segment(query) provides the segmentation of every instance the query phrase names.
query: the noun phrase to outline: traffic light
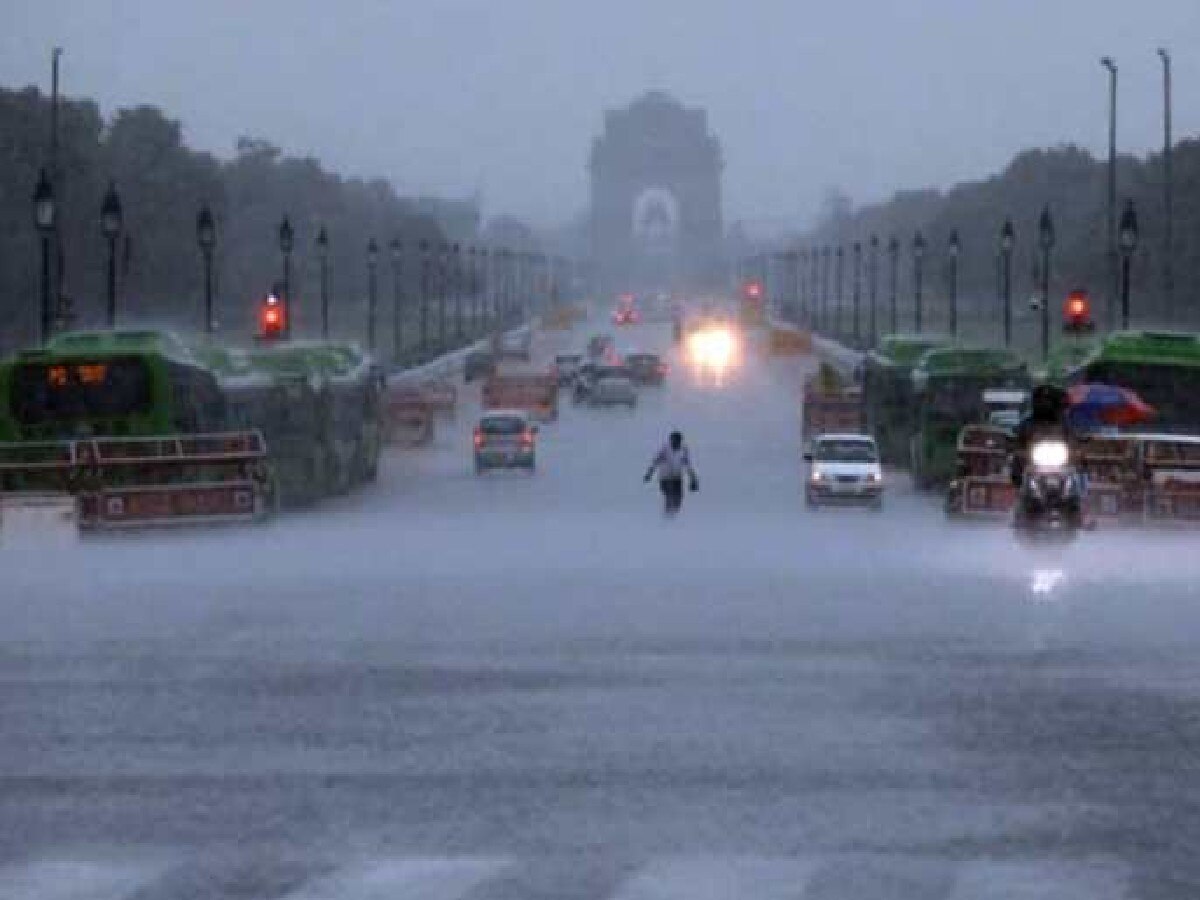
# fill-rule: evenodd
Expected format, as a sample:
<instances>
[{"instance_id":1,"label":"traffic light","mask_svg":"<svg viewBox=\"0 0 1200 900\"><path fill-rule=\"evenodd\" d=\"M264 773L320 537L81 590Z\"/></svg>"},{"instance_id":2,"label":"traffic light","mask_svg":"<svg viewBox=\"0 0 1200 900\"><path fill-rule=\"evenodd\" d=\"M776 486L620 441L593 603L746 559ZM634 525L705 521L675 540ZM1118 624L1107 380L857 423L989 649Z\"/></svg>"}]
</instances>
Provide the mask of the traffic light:
<instances>
[{"instance_id":1,"label":"traffic light","mask_svg":"<svg viewBox=\"0 0 1200 900\"><path fill-rule=\"evenodd\" d=\"M1079 289L1072 291L1065 300L1063 308L1063 328L1065 332L1077 334L1091 332L1094 328L1095 324L1092 318L1090 302L1086 291Z\"/></svg>"},{"instance_id":2,"label":"traffic light","mask_svg":"<svg viewBox=\"0 0 1200 900\"><path fill-rule=\"evenodd\" d=\"M286 333L287 315L286 303L277 293L271 293L262 301L259 311L259 336L265 340L277 340Z\"/></svg>"},{"instance_id":3,"label":"traffic light","mask_svg":"<svg viewBox=\"0 0 1200 900\"><path fill-rule=\"evenodd\" d=\"M743 291L746 299L752 301L759 301L762 297L762 286L760 282L756 280L750 280L744 286Z\"/></svg>"}]
</instances>

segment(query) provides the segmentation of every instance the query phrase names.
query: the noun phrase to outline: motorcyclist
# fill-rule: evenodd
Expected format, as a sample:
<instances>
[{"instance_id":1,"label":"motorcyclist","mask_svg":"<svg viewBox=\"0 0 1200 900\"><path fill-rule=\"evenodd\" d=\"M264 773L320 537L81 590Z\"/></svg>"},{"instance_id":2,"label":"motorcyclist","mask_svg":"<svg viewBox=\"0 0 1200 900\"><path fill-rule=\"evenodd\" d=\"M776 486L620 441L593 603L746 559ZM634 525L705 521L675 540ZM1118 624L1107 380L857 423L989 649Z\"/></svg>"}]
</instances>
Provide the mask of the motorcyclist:
<instances>
[{"instance_id":1,"label":"motorcyclist","mask_svg":"<svg viewBox=\"0 0 1200 900\"><path fill-rule=\"evenodd\" d=\"M1017 486L1021 484L1028 461L1030 449L1036 441L1050 439L1068 442L1069 432L1066 420L1067 399L1065 391L1052 385L1038 385L1031 391L1029 412L1022 418L1015 431L1012 457L1010 469L1013 484Z\"/></svg>"},{"instance_id":2,"label":"motorcyclist","mask_svg":"<svg viewBox=\"0 0 1200 900\"><path fill-rule=\"evenodd\" d=\"M644 481L649 482L657 470L659 481L659 486L664 498L664 511L669 515L675 514L681 507L683 496L683 476L685 471L689 477L689 489L694 492L699 490L699 479L691 463L690 454L679 431L672 431L666 444L657 452L644 476Z\"/></svg>"}]
</instances>

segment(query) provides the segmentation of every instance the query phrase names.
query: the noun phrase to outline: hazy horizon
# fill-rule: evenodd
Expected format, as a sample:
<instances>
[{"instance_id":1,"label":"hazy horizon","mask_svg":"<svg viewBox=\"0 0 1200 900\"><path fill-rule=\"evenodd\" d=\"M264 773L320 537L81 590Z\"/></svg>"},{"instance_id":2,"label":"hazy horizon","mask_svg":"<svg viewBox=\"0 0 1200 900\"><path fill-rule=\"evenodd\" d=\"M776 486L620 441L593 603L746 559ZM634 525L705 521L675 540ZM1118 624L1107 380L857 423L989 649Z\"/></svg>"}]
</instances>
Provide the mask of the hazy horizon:
<instances>
[{"instance_id":1,"label":"hazy horizon","mask_svg":"<svg viewBox=\"0 0 1200 900\"><path fill-rule=\"evenodd\" d=\"M107 116L118 107L149 103L182 122L189 144L228 158L241 134L266 138L291 155L314 157L339 174L388 177L404 195L466 196L481 190L487 215L513 214L542 226L563 223L587 209L587 153L608 109L625 105L648 90L665 90L687 105L704 107L724 151L725 221L745 221L755 231L800 225L816 212L827 189L839 188L860 204L901 191L987 177L1022 149L1074 144L1102 156L1107 144L1107 76L1097 60L1111 53L1121 67L1118 140L1120 152L1141 154L1162 147L1160 43L1173 48L1175 140L1200 133L1200 99L1188 88L1200 80L1200 58L1188 54L1200 36L1200 12L1193 0L1165 0L1140 6L1065 0L1051 9L1033 0L997 5L931 0L918 9L887 2L809 12L784 3L641 4L617 0L600 7L522 0L497 8L475 0L441 0L421 6L364 3L331 23L327 6L304 0L245 5L217 0L203 7L113 0L102 4L51 0L12 14L0 42L0 84L49 89L49 48L63 45L62 90L66 96L95 98Z\"/></svg>"}]
</instances>

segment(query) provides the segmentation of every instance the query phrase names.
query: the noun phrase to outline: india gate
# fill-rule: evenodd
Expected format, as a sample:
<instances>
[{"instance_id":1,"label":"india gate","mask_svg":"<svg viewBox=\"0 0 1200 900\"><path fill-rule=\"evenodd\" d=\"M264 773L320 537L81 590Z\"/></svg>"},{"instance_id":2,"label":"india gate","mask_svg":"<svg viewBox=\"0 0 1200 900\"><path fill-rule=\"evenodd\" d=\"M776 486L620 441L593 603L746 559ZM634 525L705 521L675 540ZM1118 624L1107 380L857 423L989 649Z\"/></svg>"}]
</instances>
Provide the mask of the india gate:
<instances>
[{"instance_id":1,"label":"india gate","mask_svg":"<svg viewBox=\"0 0 1200 900\"><path fill-rule=\"evenodd\" d=\"M603 134L594 140L590 156L592 253L599 288L608 292L623 290L666 290L720 285L724 272L720 177L723 164L718 140L709 131L705 110L686 107L667 94L652 91L623 109L606 111Z\"/></svg>"}]
</instances>

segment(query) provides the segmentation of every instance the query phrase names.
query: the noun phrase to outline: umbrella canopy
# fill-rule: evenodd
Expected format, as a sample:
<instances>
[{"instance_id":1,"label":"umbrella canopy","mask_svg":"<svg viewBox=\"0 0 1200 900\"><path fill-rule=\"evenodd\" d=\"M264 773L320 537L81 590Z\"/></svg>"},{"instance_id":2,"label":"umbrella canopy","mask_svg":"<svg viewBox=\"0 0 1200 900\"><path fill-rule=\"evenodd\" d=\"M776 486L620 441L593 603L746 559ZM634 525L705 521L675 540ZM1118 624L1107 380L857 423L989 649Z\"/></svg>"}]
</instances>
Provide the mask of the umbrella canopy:
<instances>
[{"instance_id":1,"label":"umbrella canopy","mask_svg":"<svg viewBox=\"0 0 1200 900\"><path fill-rule=\"evenodd\" d=\"M1105 384L1087 383L1071 386L1067 393L1068 415L1072 424L1083 426L1100 426L1104 425L1125 427L1142 424L1154 418L1155 410L1130 389Z\"/></svg>"}]
</instances>

